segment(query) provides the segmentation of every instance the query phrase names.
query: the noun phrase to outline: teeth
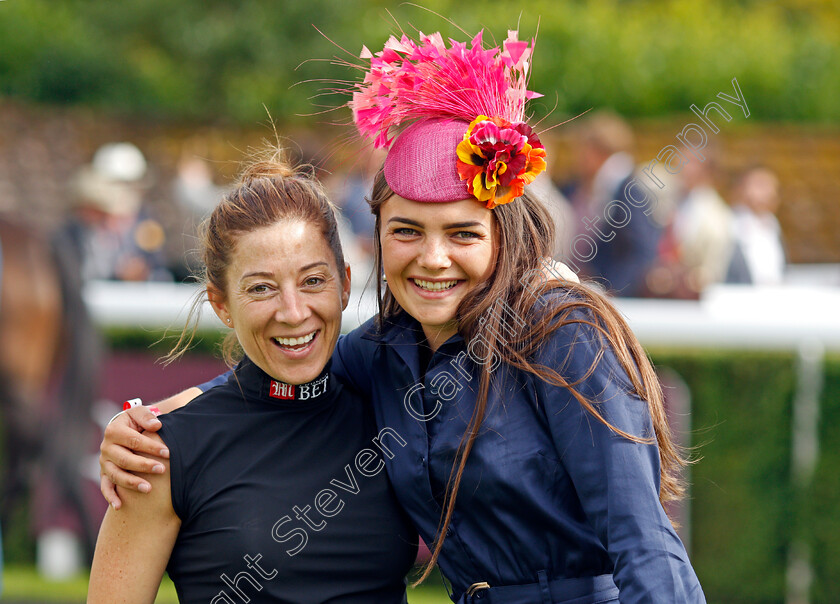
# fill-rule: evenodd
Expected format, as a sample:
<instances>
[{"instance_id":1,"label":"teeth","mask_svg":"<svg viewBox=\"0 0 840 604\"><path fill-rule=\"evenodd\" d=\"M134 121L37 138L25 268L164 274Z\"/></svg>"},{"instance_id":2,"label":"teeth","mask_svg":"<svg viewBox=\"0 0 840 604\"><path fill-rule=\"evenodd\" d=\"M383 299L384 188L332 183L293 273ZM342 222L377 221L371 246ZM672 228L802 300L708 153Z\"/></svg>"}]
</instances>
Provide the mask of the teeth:
<instances>
[{"instance_id":1,"label":"teeth","mask_svg":"<svg viewBox=\"0 0 840 604\"><path fill-rule=\"evenodd\" d=\"M431 282L423 280L417 279L413 279L414 283L420 287L426 290L433 291L439 291L443 290L448 289L455 286L458 282L457 280L438 282Z\"/></svg>"},{"instance_id":2,"label":"teeth","mask_svg":"<svg viewBox=\"0 0 840 604\"><path fill-rule=\"evenodd\" d=\"M310 342L314 337L316 332L315 331L305 336L294 338L273 338L277 343L284 346L298 346Z\"/></svg>"}]
</instances>

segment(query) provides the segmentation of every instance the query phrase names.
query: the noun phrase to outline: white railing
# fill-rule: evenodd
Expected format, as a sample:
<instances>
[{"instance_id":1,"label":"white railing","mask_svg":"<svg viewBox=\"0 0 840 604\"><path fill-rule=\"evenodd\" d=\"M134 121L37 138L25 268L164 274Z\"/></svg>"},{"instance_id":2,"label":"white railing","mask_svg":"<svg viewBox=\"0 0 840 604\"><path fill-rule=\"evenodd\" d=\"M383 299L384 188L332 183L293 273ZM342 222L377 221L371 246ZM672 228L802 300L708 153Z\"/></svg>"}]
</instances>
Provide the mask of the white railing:
<instances>
[{"instance_id":1,"label":"white railing","mask_svg":"<svg viewBox=\"0 0 840 604\"><path fill-rule=\"evenodd\" d=\"M700 301L637 299L616 299L616 303L645 347L777 349L795 350L804 342L820 343L826 350L840 350L840 287L827 286L791 285L771 288L740 286L721 286L708 289ZM84 295L95 320L101 326L137 327L145 329L178 328L184 324L191 299L197 290L195 286L169 283L128 283L99 281L87 284ZM352 329L374 313L372 296L355 291L344 315L344 330ZM200 324L202 328L222 328L221 323L205 303Z\"/></svg>"}]
</instances>

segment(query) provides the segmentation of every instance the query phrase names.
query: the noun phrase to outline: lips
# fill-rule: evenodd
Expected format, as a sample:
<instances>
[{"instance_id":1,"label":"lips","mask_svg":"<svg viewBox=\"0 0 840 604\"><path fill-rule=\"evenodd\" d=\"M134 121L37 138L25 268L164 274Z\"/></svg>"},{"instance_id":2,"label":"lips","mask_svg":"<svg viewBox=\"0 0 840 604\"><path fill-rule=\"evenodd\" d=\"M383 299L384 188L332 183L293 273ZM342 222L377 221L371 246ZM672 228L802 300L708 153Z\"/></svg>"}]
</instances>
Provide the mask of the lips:
<instances>
[{"instance_id":1,"label":"lips","mask_svg":"<svg viewBox=\"0 0 840 604\"><path fill-rule=\"evenodd\" d=\"M435 292L447 290L452 288L458 284L459 280L437 281L430 281L414 278L410 280L418 287L426 291Z\"/></svg>"},{"instance_id":2,"label":"lips","mask_svg":"<svg viewBox=\"0 0 840 604\"><path fill-rule=\"evenodd\" d=\"M288 350L302 350L314 339L318 332L318 329L309 333L299 337L275 337L271 339L281 348Z\"/></svg>"}]
</instances>

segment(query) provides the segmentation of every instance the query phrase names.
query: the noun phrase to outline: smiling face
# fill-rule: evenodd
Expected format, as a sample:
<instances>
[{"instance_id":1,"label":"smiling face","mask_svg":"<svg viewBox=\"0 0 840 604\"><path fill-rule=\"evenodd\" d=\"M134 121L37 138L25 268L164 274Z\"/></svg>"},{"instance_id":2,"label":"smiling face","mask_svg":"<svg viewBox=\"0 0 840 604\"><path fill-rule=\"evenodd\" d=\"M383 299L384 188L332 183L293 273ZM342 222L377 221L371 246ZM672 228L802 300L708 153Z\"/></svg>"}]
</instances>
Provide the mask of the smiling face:
<instances>
[{"instance_id":1,"label":"smiling face","mask_svg":"<svg viewBox=\"0 0 840 604\"><path fill-rule=\"evenodd\" d=\"M344 269L344 281L336 266L334 254L316 225L302 221L281 221L271 226L260 228L238 237L226 274L225 293L208 286L208 296L216 313L225 324L233 328L246 355L259 367L273 378L291 384L300 384L313 380L321 373L332 353L340 331L342 310L347 306L350 289L349 267Z\"/></svg>"},{"instance_id":2,"label":"smiling face","mask_svg":"<svg viewBox=\"0 0 840 604\"><path fill-rule=\"evenodd\" d=\"M420 323L431 347L435 349L457 332L456 313L458 306L470 290L490 277L495 263L495 226L493 212L472 199L443 203L423 203L411 201L394 194L380 208L380 237L384 269L388 287L400 306Z\"/></svg>"}]
</instances>

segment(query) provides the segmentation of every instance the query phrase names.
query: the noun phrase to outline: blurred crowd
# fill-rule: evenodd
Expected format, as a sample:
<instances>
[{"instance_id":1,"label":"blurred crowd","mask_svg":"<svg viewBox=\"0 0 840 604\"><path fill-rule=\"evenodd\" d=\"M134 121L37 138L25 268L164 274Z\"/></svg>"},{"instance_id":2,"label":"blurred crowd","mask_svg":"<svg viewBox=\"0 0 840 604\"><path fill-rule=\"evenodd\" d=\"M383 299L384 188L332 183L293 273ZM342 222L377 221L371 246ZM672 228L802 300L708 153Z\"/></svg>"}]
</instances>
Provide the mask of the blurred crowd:
<instances>
[{"instance_id":1,"label":"blurred crowd","mask_svg":"<svg viewBox=\"0 0 840 604\"><path fill-rule=\"evenodd\" d=\"M700 156L683 148L680 168L674 175L660 168L655 180L643 175L647 158L634 157L634 132L622 118L612 113L595 113L574 124L573 146L574 172L569 181L550 184L556 187L549 198L559 226L556 256L616 296L696 299L707 286L722 283L766 285L780 285L784 277L786 258L781 228L776 216L780 201L778 177L768 167L755 164L734 175L721 174L719 146L710 141Z\"/></svg>"},{"instance_id":2,"label":"blurred crowd","mask_svg":"<svg viewBox=\"0 0 840 604\"><path fill-rule=\"evenodd\" d=\"M148 281L184 281L195 275L200 260L193 255L199 225L224 195L227 187L216 183L210 163L196 155L184 155L178 163L173 180L164 186L153 186L154 171L139 148L130 142L107 143L97 149L90 161L75 173L68 184L71 203L65 218L55 232L76 253L83 280ZM374 151L344 172L333 175L324 170L318 174L341 210L342 237L346 255L356 270L354 280L366 278L372 265L374 220L366 201L372 179L383 158ZM168 199L152 199L163 190ZM305 162L318 163L312 158L301 158Z\"/></svg>"},{"instance_id":3,"label":"blurred crowd","mask_svg":"<svg viewBox=\"0 0 840 604\"><path fill-rule=\"evenodd\" d=\"M684 149L685 161L676 175L662 171L660 188L641 178L645 158L635 156L633 130L619 115L603 112L577 119L571 126L571 156L575 161L555 183L546 172L535 185L556 216L557 230L555 257L616 296L696 299L707 286L719 283L770 285L782 283L786 261L782 233L776 215L779 204L779 180L771 169L756 164L736 174L722 174L719 146L711 140L700 157ZM169 200L150 200L152 172L142 152L130 142L106 143L70 180L72 207L59 232L76 250L84 279L183 281L195 271L198 261L189 253L195 242L196 227L224 194L225 187L216 183L210 165L196 155L183 155L171 183L154 191L168 191ZM368 151L335 171L319 173L342 215L342 238L358 284L364 284L371 272L373 248L373 219L364 200L383 157ZM637 190L647 189L648 202L640 205L627 185L635 180Z\"/></svg>"},{"instance_id":4,"label":"blurred crowd","mask_svg":"<svg viewBox=\"0 0 840 604\"><path fill-rule=\"evenodd\" d=\"M224 189L215 185L208 164L197 157L186 157L178 164L176 176L169 187L170 199L168 204L177 218L162 217L156 210L161 204L152 204L148 198L152 177L145 156L134 144L126 142L105 144L96 151L90 163L82 167L70 181L72 203L67 219L58 231L78 255L78 263L84 280L157 281L184 280L195 269L195 260L189 256L188 242L194 239L196 226L218 201ZM175 233L179 227L185 232Z\"/></svg>"}]
</instances>

